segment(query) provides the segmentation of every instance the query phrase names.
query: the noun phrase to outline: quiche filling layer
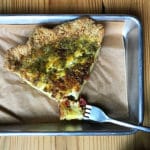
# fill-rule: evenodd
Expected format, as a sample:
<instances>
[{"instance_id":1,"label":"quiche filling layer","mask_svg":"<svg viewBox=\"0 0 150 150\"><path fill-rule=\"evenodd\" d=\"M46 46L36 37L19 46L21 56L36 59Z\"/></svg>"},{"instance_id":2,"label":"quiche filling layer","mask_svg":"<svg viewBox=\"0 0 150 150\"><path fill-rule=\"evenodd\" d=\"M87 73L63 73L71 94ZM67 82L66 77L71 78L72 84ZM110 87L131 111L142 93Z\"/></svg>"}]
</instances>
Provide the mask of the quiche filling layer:
<instances>
[{"instance_id":1,"label":"quiche filling layer","mask_svg":"<svg viewBox=\"0 0 150 150\"><path fill-rule=\"evenodd\" d=\"M33 85L46 92L51 93L51 96L59 100L65 98L61 96L66 96L71 97L72 100L77 100L81 85L83 84L84 80L88 78L90 71L91 64L94 62L95 54L98 48L98 45L96 41L89 39L86 37L76 37L72 38L64 38L54 43L48 44L39 49L36 49L32 48L31 53L26 56L22 56L21 61L17 60L10 60L12 64L14 64L15 68L14 68L16 72L19 70L21 76L23 77L33 84Z\"/></svg>"}]
</instances>

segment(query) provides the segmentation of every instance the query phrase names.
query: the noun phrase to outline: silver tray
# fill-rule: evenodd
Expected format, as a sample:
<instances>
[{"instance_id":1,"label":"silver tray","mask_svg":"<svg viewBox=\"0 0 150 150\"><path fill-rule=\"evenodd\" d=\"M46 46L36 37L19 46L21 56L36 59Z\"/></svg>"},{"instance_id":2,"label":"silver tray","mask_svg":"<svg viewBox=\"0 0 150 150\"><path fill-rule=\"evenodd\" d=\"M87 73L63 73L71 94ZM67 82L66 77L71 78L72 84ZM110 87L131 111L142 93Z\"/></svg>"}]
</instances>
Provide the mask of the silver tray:
<instances>
[{"instance_id":1,"label":"silver tray","mask_svg":"<svg viewBox=\"0 0 150 150\"><path fill-rule=\"evenodd\" d=\"M52 24L56 24L83 16L88 16L92 18L97 21L124 21L125 23L123 35L124 39L124 43L126 51L126 65L127 81L129 113L128 121L135 124L142 124L143 120L143 61L142 38L142 31L140 22L134 17L125 15L78 15L0 15L0 24L44 24L48 23ZM36 124L14 125L16 124L4 125L0 125L0 135L123 135L135 133L138 130L134 129L130 129L110 124L101 124L89 122L79 121L71 121L67 122L63 121L58 123Z\"/></svg>"}]
</instances>

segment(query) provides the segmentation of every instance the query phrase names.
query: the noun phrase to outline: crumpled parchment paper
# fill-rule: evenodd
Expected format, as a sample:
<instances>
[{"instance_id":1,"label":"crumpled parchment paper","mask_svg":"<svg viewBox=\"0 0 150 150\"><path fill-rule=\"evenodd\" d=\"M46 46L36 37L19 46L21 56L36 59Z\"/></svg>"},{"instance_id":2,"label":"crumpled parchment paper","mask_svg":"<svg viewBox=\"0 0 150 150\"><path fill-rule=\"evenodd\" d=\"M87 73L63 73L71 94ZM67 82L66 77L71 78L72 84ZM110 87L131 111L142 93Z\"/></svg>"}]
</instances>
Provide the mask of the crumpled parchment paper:
<instances>
[{"instance_id":1,"label":"crumpled parchment paper","mask_svg":"<svg viewBox=\"0 0 150 150\"><path fill-rule=\"evenodd\" d=\"M12 47L25 43L32 32L37 25L0 25L0 123L31 123L35 122L39 123L44 122L54 122L59 121L59 112L58 107L56 102L50 99L38 91L34 89L25 83L16 75L4 69L3 65L4 63L4 56L7 50ZM124 46L122 33L124 24L124 22L103 22L105 29L105 34L100 54L88 81L84 88L82 93L86 96L90 104L99 106L103 108L111 117L118 118L126 118L128 115L127 89L126 80L125 50Z\"/></svg>"}]
</instances>

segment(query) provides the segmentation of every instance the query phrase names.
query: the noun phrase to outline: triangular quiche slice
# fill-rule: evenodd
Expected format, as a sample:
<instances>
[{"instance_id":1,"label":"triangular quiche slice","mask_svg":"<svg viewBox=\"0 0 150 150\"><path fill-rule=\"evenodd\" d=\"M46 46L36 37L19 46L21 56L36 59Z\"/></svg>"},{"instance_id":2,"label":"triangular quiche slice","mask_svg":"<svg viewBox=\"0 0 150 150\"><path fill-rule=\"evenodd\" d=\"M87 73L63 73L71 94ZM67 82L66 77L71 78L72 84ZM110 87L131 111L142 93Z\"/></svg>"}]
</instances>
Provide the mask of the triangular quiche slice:
<instances>
[{"instance_id":1,"label":"triangular quiche slice","mask_svg":"<svg viewBox=\"0 0 150 150\"><path fill-rule=\"evenodd\" d=\"M75 20L58 25L51 29L43 27L37 27L34 31L25 45L19 45L16 47L9 49L6 55L5 60L5 66L8 70L13 72L20 76L23 80L34 88L40 91L58 102L60 110L60 119L82 119L83 115L83 107L84 102L79 100L79 96L92 70L94 64L99 53L104 33L104 27L100 24L96 24L92 19L86 18L82 18Z\"/></svg>"}]
</instances>

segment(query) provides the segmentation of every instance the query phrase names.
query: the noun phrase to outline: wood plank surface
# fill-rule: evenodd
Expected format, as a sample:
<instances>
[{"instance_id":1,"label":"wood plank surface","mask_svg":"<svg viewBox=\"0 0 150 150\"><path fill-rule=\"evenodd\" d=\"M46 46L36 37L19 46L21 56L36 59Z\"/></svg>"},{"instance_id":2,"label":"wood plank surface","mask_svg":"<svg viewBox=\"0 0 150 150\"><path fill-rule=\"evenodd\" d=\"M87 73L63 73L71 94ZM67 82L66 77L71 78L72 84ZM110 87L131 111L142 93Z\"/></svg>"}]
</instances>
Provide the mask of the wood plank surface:
<instances>
[{"instance_id":1,"label":"wood plank surface","mask_svg":"<svg viewBox=\"0 0 150 150\"><path fill-rule=\"evenodd\" d=\"M143 26L144 48L144 82L145 110L144 125L150 126L150 27L150 0L0 0L0 14L9 14L22 13L27 14L36 13L51 14L58 13L56 14L67 13L116 13L118 14L123 13L133 15L135 15L141 19ZM18 137L17 136L13 137L0 137L0 150L110 150L146 150L150 149L150 134L143 133L139 132L139 133L133 135L123 136L82 136L74 137L76 136L69 137L65 137L61 136L57 137L54 136L50 137L37 136L33 137L28 136Z\"/></svg>"}]
</instances>

